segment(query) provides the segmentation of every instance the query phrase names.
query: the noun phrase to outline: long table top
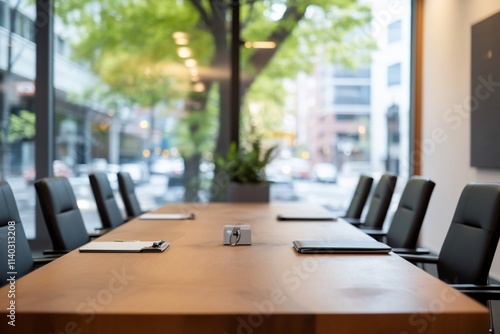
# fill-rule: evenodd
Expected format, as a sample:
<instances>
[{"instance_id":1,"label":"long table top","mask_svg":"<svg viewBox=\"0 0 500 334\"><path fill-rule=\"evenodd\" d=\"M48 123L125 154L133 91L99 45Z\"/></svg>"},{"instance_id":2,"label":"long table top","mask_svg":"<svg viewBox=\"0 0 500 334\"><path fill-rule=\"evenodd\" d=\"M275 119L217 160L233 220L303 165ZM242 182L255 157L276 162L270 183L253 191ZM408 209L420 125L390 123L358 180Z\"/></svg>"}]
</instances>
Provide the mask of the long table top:
<instances>
[{"instance_id":1,"label":"long table top","mask_svg":"<svg viewBox=\"0 0 500 334\"><path fill-rule=\"evenodd\" d=\"M15 306L15 328L17 333L218 333L454 333L486 333L488 328L488 309L394 254L374 255L302 255L294 251L291 241L301 239L342 240L369 240L368 236L344 221L330 222L280 222L276 220L277 214L295 212L318 212L323 209L308 204L286 203L254 204L187 204L165 205L156 212L194 212L196 220L168 221L135 219L102 236L99 241L122 239L158 240L163 239L171 243L170 247L163 253L81 253L76 250L16 281ZM227 224L250 224L252 232L252 246L223 246L223 226ZM0 333L7 333L13 329L8 323L9 285L0 289Z\"/></svg>"}]
</instances>

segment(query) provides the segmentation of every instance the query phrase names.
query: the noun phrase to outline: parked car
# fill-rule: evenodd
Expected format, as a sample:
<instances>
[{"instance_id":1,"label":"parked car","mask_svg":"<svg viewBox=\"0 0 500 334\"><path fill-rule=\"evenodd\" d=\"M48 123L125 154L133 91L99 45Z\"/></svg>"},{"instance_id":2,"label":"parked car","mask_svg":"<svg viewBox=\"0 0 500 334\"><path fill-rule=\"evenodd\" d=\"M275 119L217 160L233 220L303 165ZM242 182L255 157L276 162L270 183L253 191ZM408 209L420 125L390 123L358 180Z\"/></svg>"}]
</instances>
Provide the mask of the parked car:
<instances>
[{"instance_id":1,"label":"parked car","mask_svg":"<svg viewBox=\"0 0 500 334\"><path fill-rule=\"evenodd\" d=\"M265 171L267 180L274 183L292 183L292 168L288 161L283 159L276 159L266 166Z\"/></svg>"},{"instance_id":2,"label":"parked car","mask_svg":"<svg viewBox=\"0 0 500 334\"><path fill-rule=\"evenodd\" d=\"M334 183L338 182L337 181L338 174L338 170L336 166L330 163L318 163L313 166L311 174L312 179L317 182Z\"/></svg>"},{"instance_id":3,"label":"parked car","mask_svg":"<svg viewBox=\"0 0 500 334\"><path fill-rule=\"evenodd\" d=\"M143 161L138 161L134 162L124 163L120 165L120 171L129 173L134 183L138 184L146 182L149 180L149 173L147 164Z\"/></svg>"},{"instance_id":4,"label":"parked car","mask_svg":"<svg viewBox=\"0 0 500 334\"><path fill-rule=\"evenodd\" d=\"M52 165L53 165L53 176L69 177L73 176L73 170L66 164L63 161L59 160L54 160ZM35 181L36 173L35 168L31 167L23 170L23 177L25 181L29 184L33 183Z\"/></svg>"},{"instance_id":5,"label":"parked car","mask_svg":"<svg viewBox=\"0 0 500 334\"><path fill-rule=\"evenodd\" d=\"M168 158L157 158L152 162L151 167L151 174L165 174L169 172L171 168L171 166L170 162Z\"/></svg>"},{"instance_id":6,"label":"parked car","mask_svg":"<svg viewBox=\"0 0 500 334\"><path fill-rule=\"evenodd\" d=\"M307 160L299 158L292 158L290 159L291 171L292 177L295 179L309 179L310 177L311 169L310 162Z\"/></svg>"},{"instance_id":7,"label":"parked car","mask_svg":"<svg viewBox=\"0 0 500 334\"><path fill-rule=\"evenodd\" d=\"M359 179L359 175L368 175L374 177L376 180L380 175L374 175L371 169L370 161L347 161L343 163L340 172L339 170L339 175L338 182L342 187L351 188L355 187Z\"/></svg>"},{"instance_id":8,"label":"parked car","mask_svg":"<svg viewBox=\"0 0 500 334\"><path fill-rule=\"evenodd\" d=\"M168 178L168 188L171 189L174 187L184 187L184 160L181 158L171 158L170 160L169 158L170 166L170 167L166 174Z\"/></svg>"}]
</instances>

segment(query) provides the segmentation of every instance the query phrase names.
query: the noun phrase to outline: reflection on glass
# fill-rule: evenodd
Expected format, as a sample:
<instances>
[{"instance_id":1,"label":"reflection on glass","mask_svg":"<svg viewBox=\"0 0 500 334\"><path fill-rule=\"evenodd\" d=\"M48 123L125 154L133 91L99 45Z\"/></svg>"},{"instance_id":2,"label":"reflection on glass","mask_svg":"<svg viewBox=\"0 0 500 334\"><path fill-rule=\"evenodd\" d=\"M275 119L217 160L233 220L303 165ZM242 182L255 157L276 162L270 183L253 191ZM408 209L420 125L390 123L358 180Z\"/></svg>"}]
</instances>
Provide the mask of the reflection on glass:
<instances>
[{"instance_id":1,"label":"reflection on glass","mask_svg":"<svg viewBox=\"0 0 500 334\"><path fill-rule=\"evenodd\" d=\"M146 209L175 201L205 202L227 181L215 175L213 160L229 146L228 121L231 88L229 83L231 6L214 1L194 2L65 0L55 2L58 17L55 28L55 141L54 174L70 178L90 231L99 222L87 175L96 171L106 172L116 188L116 171L128 171L135 182L141 205ZM314 6L308 2L248 1L241 4L241 145L246 145L259 136L266 147L279 146L276 157L267 170L267 176L273 183L272 198L276 200L305 200L325 204L337 200L336 206L342 210L359 173L378 175L387 170L406 176L410 168L408 160L409 135L410 1L393 2L384 0L341 2L333 1ZM24 49L20 62L31 62L30 66L14 67L16 85L12 84L2 61L2 80L10 92L1 109L17 116L24 125L34 121L31 113L34 73L32 33L28 23L34 16L23 10L14 29L14 50ZM4 155L2 172L12 174L15 169L24 187L33 177L33 132L2 143ZM7 45L8 38L6 2L0 0L0 44ZM392 64L399 64L398 82L393 80ZM313 182L317 179L328 179L329 183ZM8 57L2 46L0 57ZM12 106L5 110L7 100Z\"/></svg>"},{"instance_id":2,"label":"reflection on glass","mask_svg":"<svg viewBox=\"0 0 500 334\"><path fill-rule=\"evenodd\" d=\"M35 129L34 102L35 87L34 83L35 75L35 66L34 23L35 13L33 3L26 1L0 1L0 109L0 178L7 180L12 188L16 199L27 236L32 239L35 235L34 214L35 196L31 183L34 176L34 143Z\"/></svg>"},{"instance_id":3,"label":"reflection on glass","mask_svg":"<svg viewBox=\"0 0 500 334\"><path fill-rule=\"evenodd\" d=\"M277 42L278 48L271 56L268 51L244 50L243 75L246 92L244 101L242 126L243 140L255 135L263 136L270 144L279 144L280 152L267 171L268 176L274 183L274 200L310 200L342 211L346 206L360 173L372 175L377 179L385 170L397 174L404 180L411 168L409 159L410 97L410 75L411 1L397 1L374 0L340 7L334 2L300 7L304 12L288 12L282 3L279 12L271 6L255 22L247 17L255 14L260 3L250 3L244 6L243 41L250 41L256 31L258 40L271 39L275 37L266 23L277 25L288 23L280 37L287 32L287 28L292 30L284 39ZM318 170L326 170L325 164L331 165L330 170L335 170L335 186L318 183ZM295 23L283 21L288 15L302 15Z\"/></svg>"}]
</instances>

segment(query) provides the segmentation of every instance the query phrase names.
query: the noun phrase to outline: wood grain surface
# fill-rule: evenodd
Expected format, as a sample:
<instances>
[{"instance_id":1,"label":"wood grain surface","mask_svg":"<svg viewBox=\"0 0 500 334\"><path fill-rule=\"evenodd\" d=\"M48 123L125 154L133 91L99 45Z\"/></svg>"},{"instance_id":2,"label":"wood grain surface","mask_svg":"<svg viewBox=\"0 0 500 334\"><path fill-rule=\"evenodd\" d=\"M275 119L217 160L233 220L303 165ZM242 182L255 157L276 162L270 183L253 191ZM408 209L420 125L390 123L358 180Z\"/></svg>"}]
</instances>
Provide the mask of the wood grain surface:
<instances>
[{"instance_id":1,"label":"wood grain surface","mask_svg":"<svg viewBox=\"0 0 500 334\"><path fill-rule=\"evenodd\" d=\"M164 239L172 244L164 253L81 253L76 250L16 281L16 327L9 326L7 314L9 286L0 289L0 333L38 333L243 333L454 333L488 333L488 310L484 307L394 254L384 255L300 255L293 250L292 241L300 239L343 240L369 240L368 236L345 222L278 222L275 217L281 213L317 213L324 209L308 204L291 203L243 204L218 203L214 204L180 204L163 206L156 213L194 212L196 220L133 220L102 236L99 240L151 240ZM250 224L252 231L252 246L223 246L223 226L227 224Z\"/></svg>"}]
</instances>

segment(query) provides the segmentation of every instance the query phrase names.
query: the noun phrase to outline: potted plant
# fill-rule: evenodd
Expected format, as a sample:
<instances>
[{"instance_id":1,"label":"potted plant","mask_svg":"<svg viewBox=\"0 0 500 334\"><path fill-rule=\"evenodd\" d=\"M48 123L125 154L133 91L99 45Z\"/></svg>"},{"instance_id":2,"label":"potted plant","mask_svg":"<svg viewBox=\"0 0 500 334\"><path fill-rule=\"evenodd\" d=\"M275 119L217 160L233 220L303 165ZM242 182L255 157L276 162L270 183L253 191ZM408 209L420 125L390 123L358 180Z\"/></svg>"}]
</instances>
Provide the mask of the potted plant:
<instances>
[{"instance_id":1,"label":"potted plant","mask_svg":"<svg viewBox=\"0 0 500 334\"><path fill-rule=\"evenodd\" d=\"M219 170L219 177L222 173L223 178L229 180L226 191L226 201L231 202L269 202L269 184L266 179L265 168L273 158L273 154L277 147L274 146L268 149L263 149L260 139L258 138L251 142L249 148L243 148L238 149L235 143L232 143L226 156L216 158L215 163Z\"/></svg>"}]
</instances>

